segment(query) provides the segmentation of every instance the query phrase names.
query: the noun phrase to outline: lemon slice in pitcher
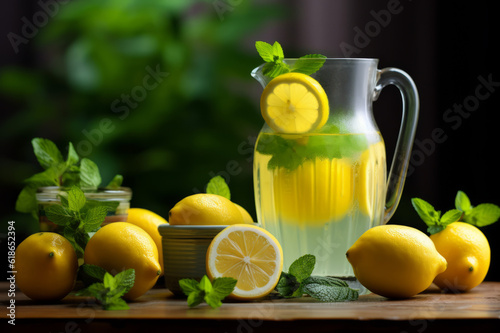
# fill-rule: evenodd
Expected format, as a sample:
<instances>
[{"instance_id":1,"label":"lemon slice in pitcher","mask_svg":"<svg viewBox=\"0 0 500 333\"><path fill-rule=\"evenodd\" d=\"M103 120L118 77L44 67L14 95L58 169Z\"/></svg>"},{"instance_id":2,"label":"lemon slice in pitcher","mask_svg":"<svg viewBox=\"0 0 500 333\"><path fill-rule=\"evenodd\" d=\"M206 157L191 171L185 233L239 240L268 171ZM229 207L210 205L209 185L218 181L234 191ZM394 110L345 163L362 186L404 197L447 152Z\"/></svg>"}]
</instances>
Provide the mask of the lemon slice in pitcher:
<instances>
[{"instance_id":1,"label":"lemon slice in pitcher","mask_svg":"<svg viewBox=\"0 0 500 333\"><path fill-rule=\"evenodd\" d=\"M237 224L228 227L221 231L212 241L207 251L206 258L206 269L209 278L230 277L237 279L237 283L230 296L237 299L248 300L259 298L267 295L274 289L278 282L281 274L283 262L283 254L281 246L274 236L264 229L253 225L243 224Z\"/></svg>"},{"instance_id":2,"label":"lemon slice in pitcher","mask_svg":"<svg viewBox=\"0 0 500 333\"><path fill-rule=\"evenodd\" d=\"M261 112L267 124L275 131L279 133L307 133L320 128L325 124L328 118L329 110L329 105L327 96L323 88L316 80L309 76L301 73L287 73L279 76L270 81L263 91L260 102Z\"/></svg>"}]
</instances>

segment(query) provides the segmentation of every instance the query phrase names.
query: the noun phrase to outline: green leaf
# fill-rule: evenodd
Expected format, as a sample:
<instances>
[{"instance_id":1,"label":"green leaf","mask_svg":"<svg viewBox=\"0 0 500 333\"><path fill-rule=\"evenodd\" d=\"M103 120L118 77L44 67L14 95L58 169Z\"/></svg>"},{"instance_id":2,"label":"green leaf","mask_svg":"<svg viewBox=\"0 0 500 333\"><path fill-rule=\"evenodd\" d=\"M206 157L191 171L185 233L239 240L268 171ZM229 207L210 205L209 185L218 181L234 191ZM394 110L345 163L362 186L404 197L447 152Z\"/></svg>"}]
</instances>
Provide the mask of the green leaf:
<instances>
[{"instance_id":1,"label":"green leaf","mask_svg":"<svg viewBox=\"0 0 500 333\"><path fill-rule=\"evenodd\" d=\"M488 203L484 203L478 205L471 210L465 213L464 217L464 221L468 223L472 224L478 227L483 227L491 224L496 222L500 217L500 207L494 204Z\"/></svg>"},{"instance_id":2,"label":"green leaf","mask_svg":"<svg viewBox=\"0 0 500 333\"><path fill-rule=\"evenodd\" d=\"M84 192L79 188L75 186L73 186L68 193L68 207L71 211L78 212L83 208L86 202L86 198Z\"/></svg>"},{"instance_id":3,"label":"green leaf","mask_svg":"<svg viewBox=\"0 0 500 333\"><path fill-rule=\"evenodd\" d=\"M297 280L300 283L310 276L313 272L316 260L314 255L306 254L293 262L290 266L288 273L293 275Z\"/></svg>"},{"instance_id":4,"label":"green leaf","mask_svg":"<svg viewBox=\"0 0 500 333\"><path fill-rule=\"evenodd\" d=\"M457 209L453 209L448 211L440 218L440 224L444 226L445 226L451 223L458 221L462 215L463 212Z\"/></svg>"},{"instance_id":5,"label":"green leaf","mask_svg":"<svg viewBox=\"0 0 500 333\"><path fill-rule=\"evenodd\" d=\"M445 226L443 225L431 225L433 226L428 226L427 231L430 235L432 235L441 231L444 230Z\"/></svg>"},{"instance_id":6,"label":"green leaf","mask_svg":"<svg viewBox=\"0 0 500 333\"><path fill-rule=\"evenodd\" d=\"M133 269L127 269L117 274L114 278L117 285L118 286L123 288L122 295L126 294L134 285L135 283L135 270Z\"/></svg>"},{"instance_id":7,"label":"green leaf","mask_svg":"<svg viewBox=\"0 0 500 333\"><path fill-rule=\"evenodd\" d=\"M338 278L333 277L329 276L311 276L309 277L302 282L305 284L317 284L329 286L344 287L348 287L348 286L347 282Z\"/></svg>"},{"instance_id":8,"label":"green leaf","mask_svg":"<svg viewBox=\"0 0 500 333\"><path fill-rule=\"evenodd\" d=\"M83 220L83 227L86 232L92 232L97 230L101 225L104 221L106 217L108 212L108 208L105 206L97 206L92 208L88 209Z\"/></svg>"},{"instance_id":9,"label":"green leaf","mask_svg":"<svg viewBox=\"0 0 500 333\"><path fill-rule=\"evenodd\" d=\"M273 62L274 60L273 47L271 44L265 42L259 41L258 40L255 44L257 51L262 58L265 62Z\"/></svg>"},{"instance_id":10,"label":"green leaf","mask_svg":"<svg viewBox=\"0 0 500 333\"><path fill-rule=\"evenodd\" d=\"M68 151L68 155L66 161L66 167L69 167L78 163L79 159L79 157L72 143L73 142L69 142Z\"/></svg>"},{"instance_id":11,"label":"green leaf","mask_svg":"<svg viewBox=\"0 0 500 333\"><path fill-rule=\"evenodd\" d=\"M304 292L310 295L310 296L323 302L329 302L352 301L358 299L359 295L358 291L354 289L347 287L341 287L319 284L315 283L311 283L303 286Z\"/></svg>"},{"instance_id":12,"label":"green leaf","mask_svg":"<svg viewBox=\"0 0 500 333\"><path fill-rule=\"evenodd\" d=\"M204 299L205 301L209 306L213 308L217 308L221 306L222 304L221 299L218 294L214 293L215 292L210 292L209 294L205 293Z\"/></svg>"},{"instance_id":13,"label":"green leaf","mask_svg":"<svg viewBox=\"0 0 500 333\"><path fill-rule=\"evenodd\" d=\"M86 288L78 290L75 294L75 296L89 296L94 297L98 299L102 299L102 294L107 292L107 290L102 282L96 282L98 283L94 283Z\"/></svg>"},{"instance_id":14,"label":"green leaf","mask_svg":"<svg viewBox=\"0 0 500 333\"><path fill-rule=\"evenodd\" d=\"M113 179L106 185L106 188L114 189L119 188L122 184L123 180L123 176L118 174L116 175L115 175Z\"/></svg>"},{"instance_id":15,"label":"green leaf","mask_svg":"<svg viewBox=\"0 0 500 333\"><path fill-rule=\"evenodd\" d=\"M281 62L284 58L284 53L281 45L276 41L275 41L272 47L273 57L273 61L277 63L277 62Z\"/></svg>"},{"instance_id":16,"label":"green leaf","mask_svg":"<svg viewBox=\"0 0 500 333\"><path fill-rule=\"evenodd\" d=\"M40 138L33 138L32 143L34 153L41 166L45 169L47 169L53 166L64 162L62 155L60 151L57 147L51 140Z\"/></svg>"},{"instance_id":17,"label":"green leaf","mask_svg":"<svg viewBox=\"0 0 500 333\"><path fill-rule=\"evenodd\" d=\"M293 297L293 294L300 288L300 284L297 280L296 277L291 274L284 272L282 272L278 283L275 289L281 296L286 297Z\"/></svg>"},{"instance_id":18,"label":"green leaf","mask_svg":"<svg viewBox=\"0 0 500 333\"><path fill-rule=\"evenodd\" d=\"M464 212L467 212L472 209L472 206L470 201L467 195L462 191L458 191L455 200L455 205L456 209L460 210Z\"/></svg>"},{"instance_id":19,"label":"green leaf","mask_svg":"<svg viewBox=\"0 0 500 333\"><path fill-rule=\"evenodd\" d=\"M85 286L89 286L94 283L103 281L106 270L98 266L89 264L84 264L79 267L77 280L78 280L83 282Z\"/></svg>"},{"instance_id":20,"label":"green leaf","mask_svg":"<svg viewBox=\"0 0 500 333\"><path fill-rule=\"evenodd\" d=\"M116 282L114 278L110 273L106 272L104 276L103 281L104 287L108 288L109 290L113 290L117 288L118 284Z\"/></svg>"},{"instance_id":21,"label":"green leaf","mask_svg":"<svg viewBox=\"0 0 500 333\"><path fill-rule=\"evenodd\" d=\"M219 175L214 177L210 179L209 183L207 184L206 193L219 195L224 197L229 200L231 199L230 192L230 190L228 186L223 177Z\"/></svg>"},{"instance_id":22,"label":"green leaf","mask_svg":"<svg viewBox=\"0 0 500 333\"><path fill-rule=\"evenodd\" d=\"M203 292L208 293L212 292L213 288L213 287L209 279L205 274L200 281L199 286L200 290L205 291Z\"/></svg>"},{"instance_id":23,"label":"green leaf","mask_svg":"<svg viewBox=\"0 0 500 333\"><path fill-rule=\"evenodd\" d=\"M233 292L235 285L236 287L237 280L233 278L229 277L221 277L219 278L215 278L212 282L213 289L213 293L217 294L220 300L224 299L226 297Z\"/></svg>"},{"instance_id":24,"label":"green leaf","mask_svg":"<svg viewBox=\"0 0 500 333\"><path fill-rule=\"evenodd\" d=\"M194 307L200 304L204 300L205 292L201 290L191 292L188 296L187 301L189 307Z\"/></svg>"},{"instance_id":25,"label":"green leaf","mask_svg":"<svg viewBox=\"0 0 500 333\"><path fill-rule=\"evenodd\" d=\"M199 284L199 282L194 279L186 278L184 279L179 280L179 285L181 289L186 296L188 296L193 292L200 291Z\"/></svg>"},{"instance_id":26,"label":"green leaf","mask_svg":"<svg viewBox=\"0 0 500 333\"><path fill-rule=\"evenodd\" d=\"M102 180L97 165L92 161L86 158L82 158L80 165L80 185L83 189L83 187L90 187L95 188L99 186Z\"/></svg>"},{"instance_id":27,"label":"green leaf","mask_svg":"<svg viewBox=\"0 0 500 333\"><path fill-rule=\"evenodd\" d=\"M262 73L267 76L271 78L274 78L280 75L285 74L290 72L290 69L288 65L284 63L266 63L263 67L262 69Z\"/></svg>"},{"instance_id":28,"label":"green leaf","mask_svg":"<svg viewBox=\"0 0 500 333\"><path fill-rule=\"evenodd\" d=\"M302 57L297 60L291 70L291 72L295 72L310 75L318 71L322 67L327 57L319 54L312 54L308 55Z\"/></svg>"},{"instance_id":29,"label":"green leaf","mask_svg":"<svg viewBox=\"0 0 500 333\"><path fill-rule=\"evenodd\" d=\"M48 219L52 222L60 226L65 226L69 224L74 220L74 216L67 210L62 206L58 204L54 204L50 205L45 208L45 212Z\"/></svg>"},{"instance_id":30,"label":"green leaf","mask_svg":"<svg viewBox=\"0 0 500 333\"><path fill-rule=\"evenodd\" d=\"M35 212L36 213L38 208L38 204L36 198L37 186L27 185L22 189L17 198L15 206L16 211L23 213L30 213Z\"/></svg>"},{"instance_id":31,"label":"green leaf","mask_svg":"<svg viewBox=\"0 0 500 333\"><path fill-rule=\"evenodd\" d=\"M420 217L429 227L439 224L440 218L440 213L435 210L433 206L424 200L417 198L412 198L411 201L414 208Z\"/></svg>"},{"instance_id":32,"label":"green leaf","mask_svg":"<svg viewBox=\"0 0 500 333\"><path fill-rule=\"evenodd\" d=\"M130 309L129 305L126 302L126 301L120 298L116 298L110 303L103 304L103 309L106 310L125 310Z\"/></svg>"}]
</instances>

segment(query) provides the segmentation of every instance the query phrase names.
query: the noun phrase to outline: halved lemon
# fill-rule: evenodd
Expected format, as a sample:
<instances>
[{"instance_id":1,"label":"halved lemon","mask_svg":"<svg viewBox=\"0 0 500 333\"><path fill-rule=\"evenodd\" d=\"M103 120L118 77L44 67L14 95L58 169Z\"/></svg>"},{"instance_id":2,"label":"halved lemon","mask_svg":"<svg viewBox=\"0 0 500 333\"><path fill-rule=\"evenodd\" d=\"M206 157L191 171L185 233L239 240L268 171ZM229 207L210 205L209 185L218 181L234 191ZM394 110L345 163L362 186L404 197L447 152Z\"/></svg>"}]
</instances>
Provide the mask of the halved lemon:
<instances>
[{"instance_id":1,"label":"halved lemon","mask_svg":"<svg viewBox=\"0 0 500 333\"><path fill-rule=\"evenodd\" d=\"M237 299L246 300L259 298L267 295L274 289L279 280L283 264L283 254L281 246L274 236L262 228L253 225L243 224L237 224L228 227L221 231L212 241L207 251L206 268L208 276L211 280L220 277L231 277L237 279L237 284L230 296Z\"/></svg>"},{"instance_id":2,"label":"halved lemon","mask_svg":"<svg viewBox=\"0 0 500 333\"><path fill-rule=\"evenodd\" d=\"M328 98L323 88L316 80L309 76L301 73L287 73L279 76L270 81L262 93L260 102L261 112L263 117L268 125L275 131L279 133L307 133L320 128L326 123L329 113L329 105Z\"/></svg>"}]
</instances>

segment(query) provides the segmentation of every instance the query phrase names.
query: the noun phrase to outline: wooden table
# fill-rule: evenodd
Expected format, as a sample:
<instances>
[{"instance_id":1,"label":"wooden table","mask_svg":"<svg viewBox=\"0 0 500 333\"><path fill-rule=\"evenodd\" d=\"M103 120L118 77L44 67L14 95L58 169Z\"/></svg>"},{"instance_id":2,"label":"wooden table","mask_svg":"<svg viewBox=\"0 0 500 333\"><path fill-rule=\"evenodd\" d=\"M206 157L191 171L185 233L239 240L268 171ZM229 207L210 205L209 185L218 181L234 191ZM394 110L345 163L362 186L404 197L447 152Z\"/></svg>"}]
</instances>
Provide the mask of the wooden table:
<instances>
[{"instance_id":1,"label":"wooden table","mask_svg":"<svg viewBox=\"0 0 500 333\"><path fill-rule=\"evenodd\" d=\"M226 302L218 309L212 309L205 304L189 310L185 299L175 298L167 289L155 288L134 302L130 303L130 310L116 311L104 311L90 298L70 296L55 304L42 304L33 302L20 292L16 292L15 297L8 297L9 284L0 282L0 300L2 304L1 332L66 332L70 333L89 332L135 332L139 331L147 333L160 332L285 332L300 331L309 333L316 332L344 331L377 332L449 332L466 331L470 333L498 332L500 328L500 282L485 282L471 291L463 294L445 294L433 287L409 300L390 300L374 294L363 295L357 301L336 303L322 303L308 297L297 299L270 299L248 302ZM15 327L8 323L9 305L11 299L15 299Z\"/></svg>"}]
</instances>

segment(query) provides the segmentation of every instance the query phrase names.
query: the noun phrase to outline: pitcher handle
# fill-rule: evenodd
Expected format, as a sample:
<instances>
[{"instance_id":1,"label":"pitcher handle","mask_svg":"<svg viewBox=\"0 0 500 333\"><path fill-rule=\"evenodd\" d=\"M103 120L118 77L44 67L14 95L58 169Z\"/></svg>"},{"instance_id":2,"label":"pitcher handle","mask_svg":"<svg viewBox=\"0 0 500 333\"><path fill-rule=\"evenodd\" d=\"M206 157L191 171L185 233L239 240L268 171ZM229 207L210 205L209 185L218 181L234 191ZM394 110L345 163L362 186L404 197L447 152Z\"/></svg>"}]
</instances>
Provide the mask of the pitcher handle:
<instances>
[{"instance_id":1,"label":"pitcher handle","mask_svg":"<svg viewBox=\"0 0 500 333\"><path fill-rule=\"evenodd\" d=\"M377 99L382 89L388 85L395 85L399 90L402 96L402 103L403 107L401 125L390 170L388 177L384 218L383 223L387 223L393 215L400 201L409 163L416 130L419 110L419 101L418 92L415 83L407 73L399 69L390 67L378 70L378 79L374 94L374 100Z\"/></svg>"}]
</instances>

